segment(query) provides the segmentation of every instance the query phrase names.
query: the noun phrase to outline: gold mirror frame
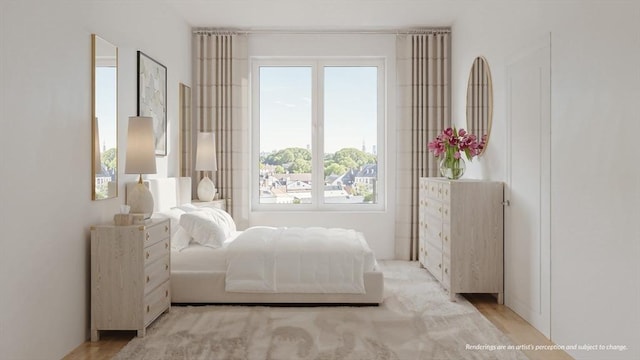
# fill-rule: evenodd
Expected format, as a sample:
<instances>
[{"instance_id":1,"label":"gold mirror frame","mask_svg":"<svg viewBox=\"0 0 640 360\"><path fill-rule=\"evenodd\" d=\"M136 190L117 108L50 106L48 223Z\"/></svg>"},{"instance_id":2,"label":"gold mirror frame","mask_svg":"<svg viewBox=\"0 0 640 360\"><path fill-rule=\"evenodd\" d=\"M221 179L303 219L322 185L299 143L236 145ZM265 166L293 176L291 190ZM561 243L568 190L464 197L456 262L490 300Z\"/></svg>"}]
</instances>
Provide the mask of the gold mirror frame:
<instances>
[{"instance_id":1,"label":"gold mirror frame","mask_svg":"<svg viewBox=\"0 0 640 360\"><path fill-rule=\"evenodd\" d=\"M92 112L91 125L92 131L92 199L97 200L113 198L118 196L118 151L117 147L118 141L118 118L117 114L118 108L117 94L118 60L118 48L94 34L91 34L91 68L92 90L91 104Z\"/></svg>"},{"instance_id":2,"label":"gold mirror frame","mask_svg":"<svg viewBox=\"0 0 640 360\"><path fill-rule=\"evenodd\" d=\"M492 122L493 100L492 79L488 63L484 57L479 56L475 58L470 72L467 89L467 95L466 99L467 103L466 111L467 129L468 132L475 135L479 142L484 136L485 140L485 146L481 153L485 151L488 144Z\"/></svg>"}]
</instances>

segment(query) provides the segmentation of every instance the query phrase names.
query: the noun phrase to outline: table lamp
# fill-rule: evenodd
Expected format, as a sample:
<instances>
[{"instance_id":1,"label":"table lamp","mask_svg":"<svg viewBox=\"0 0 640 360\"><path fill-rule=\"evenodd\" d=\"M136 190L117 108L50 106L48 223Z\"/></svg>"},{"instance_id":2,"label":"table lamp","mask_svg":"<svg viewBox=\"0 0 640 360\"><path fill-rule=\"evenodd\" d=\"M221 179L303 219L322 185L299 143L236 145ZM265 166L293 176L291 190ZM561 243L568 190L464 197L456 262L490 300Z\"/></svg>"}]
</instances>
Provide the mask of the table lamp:
<instances>
[{"instance_id":1,"label":"table lamp","mask_svg":"<svg viewBox=\"0 0 640 360\"><path fill-rule=\"evenodd\" d=\"M127 202L130 207L131 214L143 214L145 218L149 218L153 212L154 204L153 196L147 187L143 183L142 178L142 174L156 174L155 147L155 139L153 129L153 119L149 117L133 116L129 117L125 171L126 174L139 174L138 184L127 194Z\"/></svg>"},{"instance_id":2,"label":"table lamp","mask_svg":"<svg viewBox=\"0 0 640 360\"><path fill-rule=\"evenodd\" d=\"M199 201L213 201L217 191L213 182L208 176L207 171L217 171L217 163L215 149L215 137L213 132L199 132L197 138L197 148L196 155L195 170L200 171L205 171L204 176L199 183L197 189L197 193Z\"/></svg>"}]
</instances>

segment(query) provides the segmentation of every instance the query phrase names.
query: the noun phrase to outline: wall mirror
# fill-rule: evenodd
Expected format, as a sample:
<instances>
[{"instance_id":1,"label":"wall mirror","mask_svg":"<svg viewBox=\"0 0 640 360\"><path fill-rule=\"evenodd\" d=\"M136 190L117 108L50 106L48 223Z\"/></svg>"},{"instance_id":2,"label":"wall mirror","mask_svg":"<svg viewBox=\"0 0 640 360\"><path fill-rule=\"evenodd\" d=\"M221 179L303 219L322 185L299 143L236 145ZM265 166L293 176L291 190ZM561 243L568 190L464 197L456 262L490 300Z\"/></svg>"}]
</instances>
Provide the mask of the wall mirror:
<instances>
[{"instance_id":1,"label":"wall mirror","mask_svg":"<svg viewBox=\"0 0 640 360\"><path fill-rule=\"evenodd\" d=\"M493 94L492 91L492 81L489 67L485 57L476 57L473 63L468 80L466 116L467 122L467 131L476 136L479 142L484 137L486 143L482 153L488 144L492 121Z\"/></svg>"},{"instance_id":2,"label":"wall mirror","mask_svg":"<svg viewBox=\"0 0 640 360\"><path fill-rule=\"evenodd\" d=\"M117 89L118 55L117 47L92 33L91 39L92 59L92 120L92 199L97 200L117 197L118 156L117 145Z\"/></svg>"}]
</instances>

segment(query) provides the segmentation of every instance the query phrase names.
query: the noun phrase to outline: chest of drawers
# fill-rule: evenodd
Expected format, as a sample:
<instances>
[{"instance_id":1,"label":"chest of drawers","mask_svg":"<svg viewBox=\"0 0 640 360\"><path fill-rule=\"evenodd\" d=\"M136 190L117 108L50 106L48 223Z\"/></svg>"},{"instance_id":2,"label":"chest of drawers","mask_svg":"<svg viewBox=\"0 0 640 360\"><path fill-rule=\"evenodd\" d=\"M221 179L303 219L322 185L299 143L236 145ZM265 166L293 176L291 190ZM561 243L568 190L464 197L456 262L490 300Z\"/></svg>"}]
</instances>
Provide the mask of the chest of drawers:
<instances>
[{"instance_id":1,"label":"chest of drawers","mask_svg":"<svg viewBox=\"0 0 640 360\"><path fill-rule=\"evenodd\" d=\"M421 178L419 185L419 261L449 292L452 301L457 293L495 293L500 304L503 300L503 183L475 180L449 180L442 178Z\"/></svg>"},{"instance_id":2,"label":"chest of drawers","mask_svg":"<svg viewBox=\"0 0 640 360\"><path fill-rule=\"evenodd\" d=\"M170 219L147 220L144 225L123 226L107 225L94 226L91 230L91 341L99 340L99 330L137 330L138 336L143 337L147 326L161 314L170 309Z\"/></svg>"}]
</instances>

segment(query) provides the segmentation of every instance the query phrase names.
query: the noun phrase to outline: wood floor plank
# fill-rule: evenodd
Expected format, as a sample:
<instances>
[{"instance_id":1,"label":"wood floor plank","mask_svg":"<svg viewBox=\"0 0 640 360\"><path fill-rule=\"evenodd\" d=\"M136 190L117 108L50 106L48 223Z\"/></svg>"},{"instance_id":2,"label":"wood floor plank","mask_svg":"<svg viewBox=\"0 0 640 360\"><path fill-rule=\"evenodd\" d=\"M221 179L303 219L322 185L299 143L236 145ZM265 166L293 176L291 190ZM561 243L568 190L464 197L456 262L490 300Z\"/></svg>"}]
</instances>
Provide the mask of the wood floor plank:
<instances>
[{"instance_id":1,"label":"wood floor plank","mask_svg":"<svg viewBox=\"0 0 640 360\"><path fill-rule=\"evenodd\" d=\"M505 305L499 305L494 297L488 294L464 294L465 298L470 302L495 326L508 337L516 345L555 345L535 328ZM572 360L574 359L562 350L535 350L521 349L530 360Z\"/></svg>"},{"instance_id":2,"label":"wood floor plank","mask_svg":"<svg viewBox=\"0 0 640 360\"><path fill-rule=\"evenodd\" d=\"M136 331L102 331L100 340L95 342L86 341L62 359L67 360L108 360L115 356L128 342L136 336Z\"/></svg>"}]
</instances>

